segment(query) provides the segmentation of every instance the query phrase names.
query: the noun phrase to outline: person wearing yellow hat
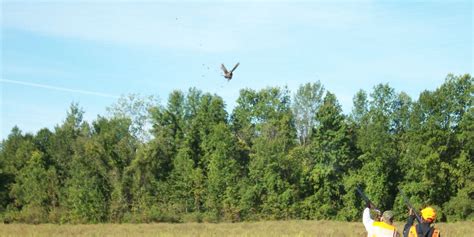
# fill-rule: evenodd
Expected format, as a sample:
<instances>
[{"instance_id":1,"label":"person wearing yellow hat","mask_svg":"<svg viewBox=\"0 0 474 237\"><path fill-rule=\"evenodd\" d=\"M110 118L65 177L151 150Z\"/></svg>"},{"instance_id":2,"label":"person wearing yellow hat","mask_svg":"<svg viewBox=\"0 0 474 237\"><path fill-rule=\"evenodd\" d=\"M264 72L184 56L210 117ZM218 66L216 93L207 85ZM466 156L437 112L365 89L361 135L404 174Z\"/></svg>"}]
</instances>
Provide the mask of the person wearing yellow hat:
<instances>
[{"instance_id":1,"label":"person wearing yellow hat","mask_svg":"<svg viewBox=\"0 0 474 237\"><path fill-rule=\"evenodd\" d=\"M370 212L371 204L369 203L367 208L363 212L363 223L368 233L368 237L399 237L400 235L393 224L393 220L394 214L392 211L388 210L383 213L379 221L374 221L370 216Z\"/></svg>"},{"instance_id":2,"label":"person wearing yellow hat","mask_svg":"<svg viewBox=\"0 0 474 237\"><path fill-rule=\"evenodd\" d=\"M404 228L403 235L405 237L440 237L440 231L432 225L436 218L436 212L434 208L430 207L427 207L421 210L421 214L422 222L413 226L415 216L414 212L411 208L409 211L409 216L406 224Z\"/></svg>"}]
</instances>

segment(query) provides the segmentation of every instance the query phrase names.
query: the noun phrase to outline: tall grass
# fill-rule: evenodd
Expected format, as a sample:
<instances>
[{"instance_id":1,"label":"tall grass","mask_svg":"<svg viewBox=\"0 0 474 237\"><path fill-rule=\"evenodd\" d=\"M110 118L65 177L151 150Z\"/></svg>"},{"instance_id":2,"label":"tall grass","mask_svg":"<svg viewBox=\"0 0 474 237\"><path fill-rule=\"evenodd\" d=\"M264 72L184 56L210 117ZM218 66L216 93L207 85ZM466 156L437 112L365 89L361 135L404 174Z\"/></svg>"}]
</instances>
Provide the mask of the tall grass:
<instances>
[{"instance_id":1,"label":"tall grass","mask_svg":"<svg viewBox=\"0 0 474 237\"><path fill-rule=\"evenodd\" d=\"M183 237L190 236L259 236L265 237L282 236L297 236L350 237L352 236L365 237L366 233L362 223L348 222L324 221L310 221L297 220L293 221L272 221L240 223L221 223L217 224L205 223L196 223L174 224L165 223L147 224L107 224L85 225L66 225L44 224L39 225L17 224L0 224L0 236L20 236L37 237L72 236L76 237L83 236L119 236L117 237L150 236L168 237L175 236ZM473 236L474 230L474 222L445 223L437 224L443 237L454 237ZM400 231L404 223L398 223L396 224Z\"/></svg>"}]
</instances>

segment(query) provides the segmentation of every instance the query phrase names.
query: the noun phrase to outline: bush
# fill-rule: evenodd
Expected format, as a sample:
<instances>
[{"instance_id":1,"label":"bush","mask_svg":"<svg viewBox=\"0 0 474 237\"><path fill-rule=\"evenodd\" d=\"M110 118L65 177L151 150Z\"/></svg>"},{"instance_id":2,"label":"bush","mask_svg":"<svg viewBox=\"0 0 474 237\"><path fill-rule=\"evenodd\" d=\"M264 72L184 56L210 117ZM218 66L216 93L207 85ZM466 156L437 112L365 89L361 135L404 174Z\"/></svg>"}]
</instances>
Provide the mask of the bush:
<instances>
[{"instance_id":1,"label":"bush","mask_svg":"<svg viewBox=\"0 0 474 237\"><path fill-rule=\"evenodd\" d=\"M48 219L50 223L60 224L67 223L68 221L67 214L68 216L67 210L61 207L55 207L50 210L48 214Z\"/></svg>"},{"instance_id":2,"label":"bush","mask_svg":"<svg viewBox=\"0 0 474 237\"><path fill-rule=\"evenodd\" d=\"M182 217L183 222L187 223L188 222L193 222L202 223L203 221L203 217L202 213L196 212L191 212L193 213L184 214Z\"/></svg>"},{"instance_id":3,"label":"bush","mask_svg":"<svg viewBox=\"0 0 474 237\"><path fill-rule=\"evenodd\" d=\"M158 207L156 206L152 206L152 208L150 209L148 218L147 218L149 222L170 222L174 223L179 222L179 218L175 215L172 213L165 212Z\"/></svg>"},{"instance_id":4,"label":"bush","mask_svg":"<svg viewBox=\"0 0 474 237\"><path fill-rule=\"evenodd\" d=\"M3 223L7 224L11 223L16 222L18 221L19 211L8 206L4 213L3 213L1 218Z\"/></svg>"},{"instance_id":5,"label":"bush","mask_svg":"<svg viewBox=\"0 0 474 237\"><path fill-rule=\"evenodd\" d=\"M463 220L474 220L474 216L473 212L474 206L473 198L474 194L474 185L469 186L471 187L467 187L458 191L457 195L444 205L444 211L447 217L447 221L451 222Z\"/></svg>"},{"instance_id":6,"label":"bush","mask_svg":"<svg viewBox=\"0 0 474 237\"><path fill-rule=\"evenodd\" d=\"M2 221L5 223L9 223L18 222L32 224L38 224L42 223L47 222L47 213L44 208L39 206L33 205L23 206L22 210L17 210L19 209L9 207L5 213L3 214Z\"/></svg>"},{"instance_id":7,"label":"bush","mask_svg":"<svg viewBox=\"0 0 474 237\"><path fill-rule=\"evenodd\" d=\"M202 220L203 222L210 223L217 223L221 220L220 216L218 212L207 212L203 215Z\"/></svg>"},{"instance_id":8,"label":"bush","mask_svg":"<svg viewBox=\"0 0 474 237\"><path fill-rule=\"evenodd\" d=\"M35 205L29 205L25 207L24 206L20 213L20 217L19 221L22 222L30 224L39 224L45 222L47 222L47 213L44 207L39 206Z\"/></svg>"},{"instance_id":9,"label":"bush","mask_svg":"<svg viewBox=\"0 0 474 237\"><path fill-rule=\"evenodd\" d=\"M171 212L166 212L156 206L153 206L148 209L132 212L125 212L122 217L120 221L126 223L140 223L161 222L166 222L175 223L180 222L180 219L175 213Z\"/></svg>"}]
</instances>

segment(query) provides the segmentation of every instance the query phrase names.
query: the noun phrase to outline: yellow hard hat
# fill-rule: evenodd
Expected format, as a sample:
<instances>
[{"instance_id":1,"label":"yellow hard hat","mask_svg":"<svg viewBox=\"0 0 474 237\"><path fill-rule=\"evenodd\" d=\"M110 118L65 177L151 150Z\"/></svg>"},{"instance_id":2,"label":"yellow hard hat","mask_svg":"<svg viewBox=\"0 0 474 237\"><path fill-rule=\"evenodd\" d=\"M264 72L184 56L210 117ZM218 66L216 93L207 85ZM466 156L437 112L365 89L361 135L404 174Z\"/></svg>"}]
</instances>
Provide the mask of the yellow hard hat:
<instances>
[{"instance_id":1,"label":"yellow hard hat","mask_svg":"<svg viewBox=\"0 0 474 237\"><path fill-rule=\"evenodd\" d=\"M421 212L423 219L428 221L433 222L436 218L436 212L434 208L431 207L427 207L422 210L421 211Z\"/></svg>"}]
</instances>

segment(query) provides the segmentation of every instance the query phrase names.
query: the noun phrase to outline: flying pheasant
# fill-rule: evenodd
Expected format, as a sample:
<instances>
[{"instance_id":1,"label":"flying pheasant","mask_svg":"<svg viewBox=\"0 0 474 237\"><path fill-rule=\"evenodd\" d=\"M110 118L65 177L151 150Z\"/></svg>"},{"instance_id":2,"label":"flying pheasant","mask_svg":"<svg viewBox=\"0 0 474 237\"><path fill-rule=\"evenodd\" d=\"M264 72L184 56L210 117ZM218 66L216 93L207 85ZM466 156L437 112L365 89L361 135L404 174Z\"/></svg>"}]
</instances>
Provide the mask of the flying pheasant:
<instances>
[{"instance_id":1,"label":"flying pheasant","mask_svg":"<svg viewBox=\"0 0 474 237\"><path fill-rule=\"evenodd\" d=\"M238 67L240 63L237 63L231 71L228 71L224 65L222 64L221 63L221 68L224 72L224 75L223 76L229 81L231 80L233 75L233 71Z\"/></svg>"}]
</instances>

